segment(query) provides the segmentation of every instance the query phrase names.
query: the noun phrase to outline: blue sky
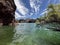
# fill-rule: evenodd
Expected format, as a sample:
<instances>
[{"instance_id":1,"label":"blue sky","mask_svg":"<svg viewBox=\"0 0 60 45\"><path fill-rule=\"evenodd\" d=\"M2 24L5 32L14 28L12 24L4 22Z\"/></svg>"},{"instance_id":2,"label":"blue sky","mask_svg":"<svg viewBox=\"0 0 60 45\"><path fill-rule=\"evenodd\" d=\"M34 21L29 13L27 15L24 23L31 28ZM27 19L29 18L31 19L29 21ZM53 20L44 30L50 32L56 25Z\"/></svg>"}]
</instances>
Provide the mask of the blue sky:
<instances>
[{"instance_id":1,"label":"blue sky","mask_svg":"<svg viewBox=\"0 0 60 45\"><path fill-rule=\"evenodd\" d=\"M48 5L52 3L53 4L55 4L60 3L60 0L14 0L17 7L15 14L15 18L18 19L22 19L31 18L35 19L39 17L45 13L46 13L46 9L48 6Z\"/></svg>"}]
</instances>

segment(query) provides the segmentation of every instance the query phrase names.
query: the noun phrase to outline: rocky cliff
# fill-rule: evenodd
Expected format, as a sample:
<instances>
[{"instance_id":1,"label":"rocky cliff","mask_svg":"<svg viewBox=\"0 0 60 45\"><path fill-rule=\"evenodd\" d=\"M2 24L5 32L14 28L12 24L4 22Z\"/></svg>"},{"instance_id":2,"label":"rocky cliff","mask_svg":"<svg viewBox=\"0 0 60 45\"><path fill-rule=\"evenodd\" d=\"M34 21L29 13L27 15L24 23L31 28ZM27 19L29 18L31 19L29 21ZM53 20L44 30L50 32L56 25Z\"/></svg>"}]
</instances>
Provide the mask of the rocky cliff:
<instances>
[{"instance_id":1,"label":"rocky cliff","mask_svg":"<svg viewBox=\"0 0 60 45\"><path fill-rule=\"evenodd\" d=\"M4 26L5 25L9 25L11 22L12 24L12 22L15 18L14 14L15 15L16 6L14 2L14 0L0 0L0 19Z\"/></svg>"}]
</instances>

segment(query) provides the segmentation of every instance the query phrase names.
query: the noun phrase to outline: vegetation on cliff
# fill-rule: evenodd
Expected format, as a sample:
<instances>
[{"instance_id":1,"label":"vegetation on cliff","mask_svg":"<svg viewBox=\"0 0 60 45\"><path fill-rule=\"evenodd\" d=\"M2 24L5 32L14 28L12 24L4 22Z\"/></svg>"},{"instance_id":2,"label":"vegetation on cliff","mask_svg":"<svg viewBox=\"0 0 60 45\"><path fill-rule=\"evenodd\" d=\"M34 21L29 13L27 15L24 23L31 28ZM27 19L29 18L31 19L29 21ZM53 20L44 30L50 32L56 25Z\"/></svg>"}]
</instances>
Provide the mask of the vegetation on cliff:
<instances>
[{"instance_id":1,"label":"vegetation on cliff","mask_svg":"<svg viewBox=\"0 0 60 45\"><path fill-rule=\"evenodd\" d=\"M45 15L41 17L39 19L41 22L42 20L46 22L46 23L57 22L55 23L60 23L60 4L50 4L47 9L47 13L43 14Z\"/></svg>"}]
</instances>

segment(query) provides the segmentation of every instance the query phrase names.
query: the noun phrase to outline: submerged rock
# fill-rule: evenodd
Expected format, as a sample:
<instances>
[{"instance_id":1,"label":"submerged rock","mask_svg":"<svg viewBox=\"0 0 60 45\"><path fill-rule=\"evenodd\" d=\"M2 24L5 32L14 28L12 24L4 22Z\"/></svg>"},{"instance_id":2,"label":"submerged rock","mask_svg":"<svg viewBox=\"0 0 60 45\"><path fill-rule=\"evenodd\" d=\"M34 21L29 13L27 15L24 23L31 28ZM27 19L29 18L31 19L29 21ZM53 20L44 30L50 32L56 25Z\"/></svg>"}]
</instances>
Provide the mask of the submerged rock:
<instances>
[{"instance_id":1,"label":"submerged rock","mask_svg":"<svg viewBox=\"0 0 60 45\"><path fill-rule=\"evenodd\" d=\"M14 0L0 0L0 19L2 24L3 22L3 25L8 25L14 21L15 17L14 15L15 15L16 6L14 2Z\"/></svg>"},{"instance_id":2,"label":"submerged rock","mask_svg":"<svg viewBox=\"0 0 60 45\"><path fill-rule=\"evenodd\" d=\"M60 31L60 28L56 27L48 27L48 29L51 29L55 31Z\"/></svg>"}]
</instances>

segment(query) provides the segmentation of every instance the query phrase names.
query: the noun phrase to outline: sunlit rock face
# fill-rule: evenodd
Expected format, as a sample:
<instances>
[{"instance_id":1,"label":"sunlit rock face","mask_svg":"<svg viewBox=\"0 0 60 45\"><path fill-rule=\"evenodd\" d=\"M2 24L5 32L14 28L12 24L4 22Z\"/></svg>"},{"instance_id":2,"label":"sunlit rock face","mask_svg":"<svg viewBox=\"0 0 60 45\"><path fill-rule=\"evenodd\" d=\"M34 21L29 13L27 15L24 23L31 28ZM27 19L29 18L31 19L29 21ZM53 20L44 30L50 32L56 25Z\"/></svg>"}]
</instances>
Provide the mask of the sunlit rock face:
<instances>
[{"instance_id":1,"label":"sunlit rock face","mask_svg":"<svg viewBox=\"0 0 60 45\"><path fill-rule=\"evenodd\" d=\"M8 24L12 23L13 19L15 19L14 15L15 15L16 6L14 2L14 0L0 0L0 19L2 24L3 22L3 25L10 25Z\"/></svg>"}]
</instances>

